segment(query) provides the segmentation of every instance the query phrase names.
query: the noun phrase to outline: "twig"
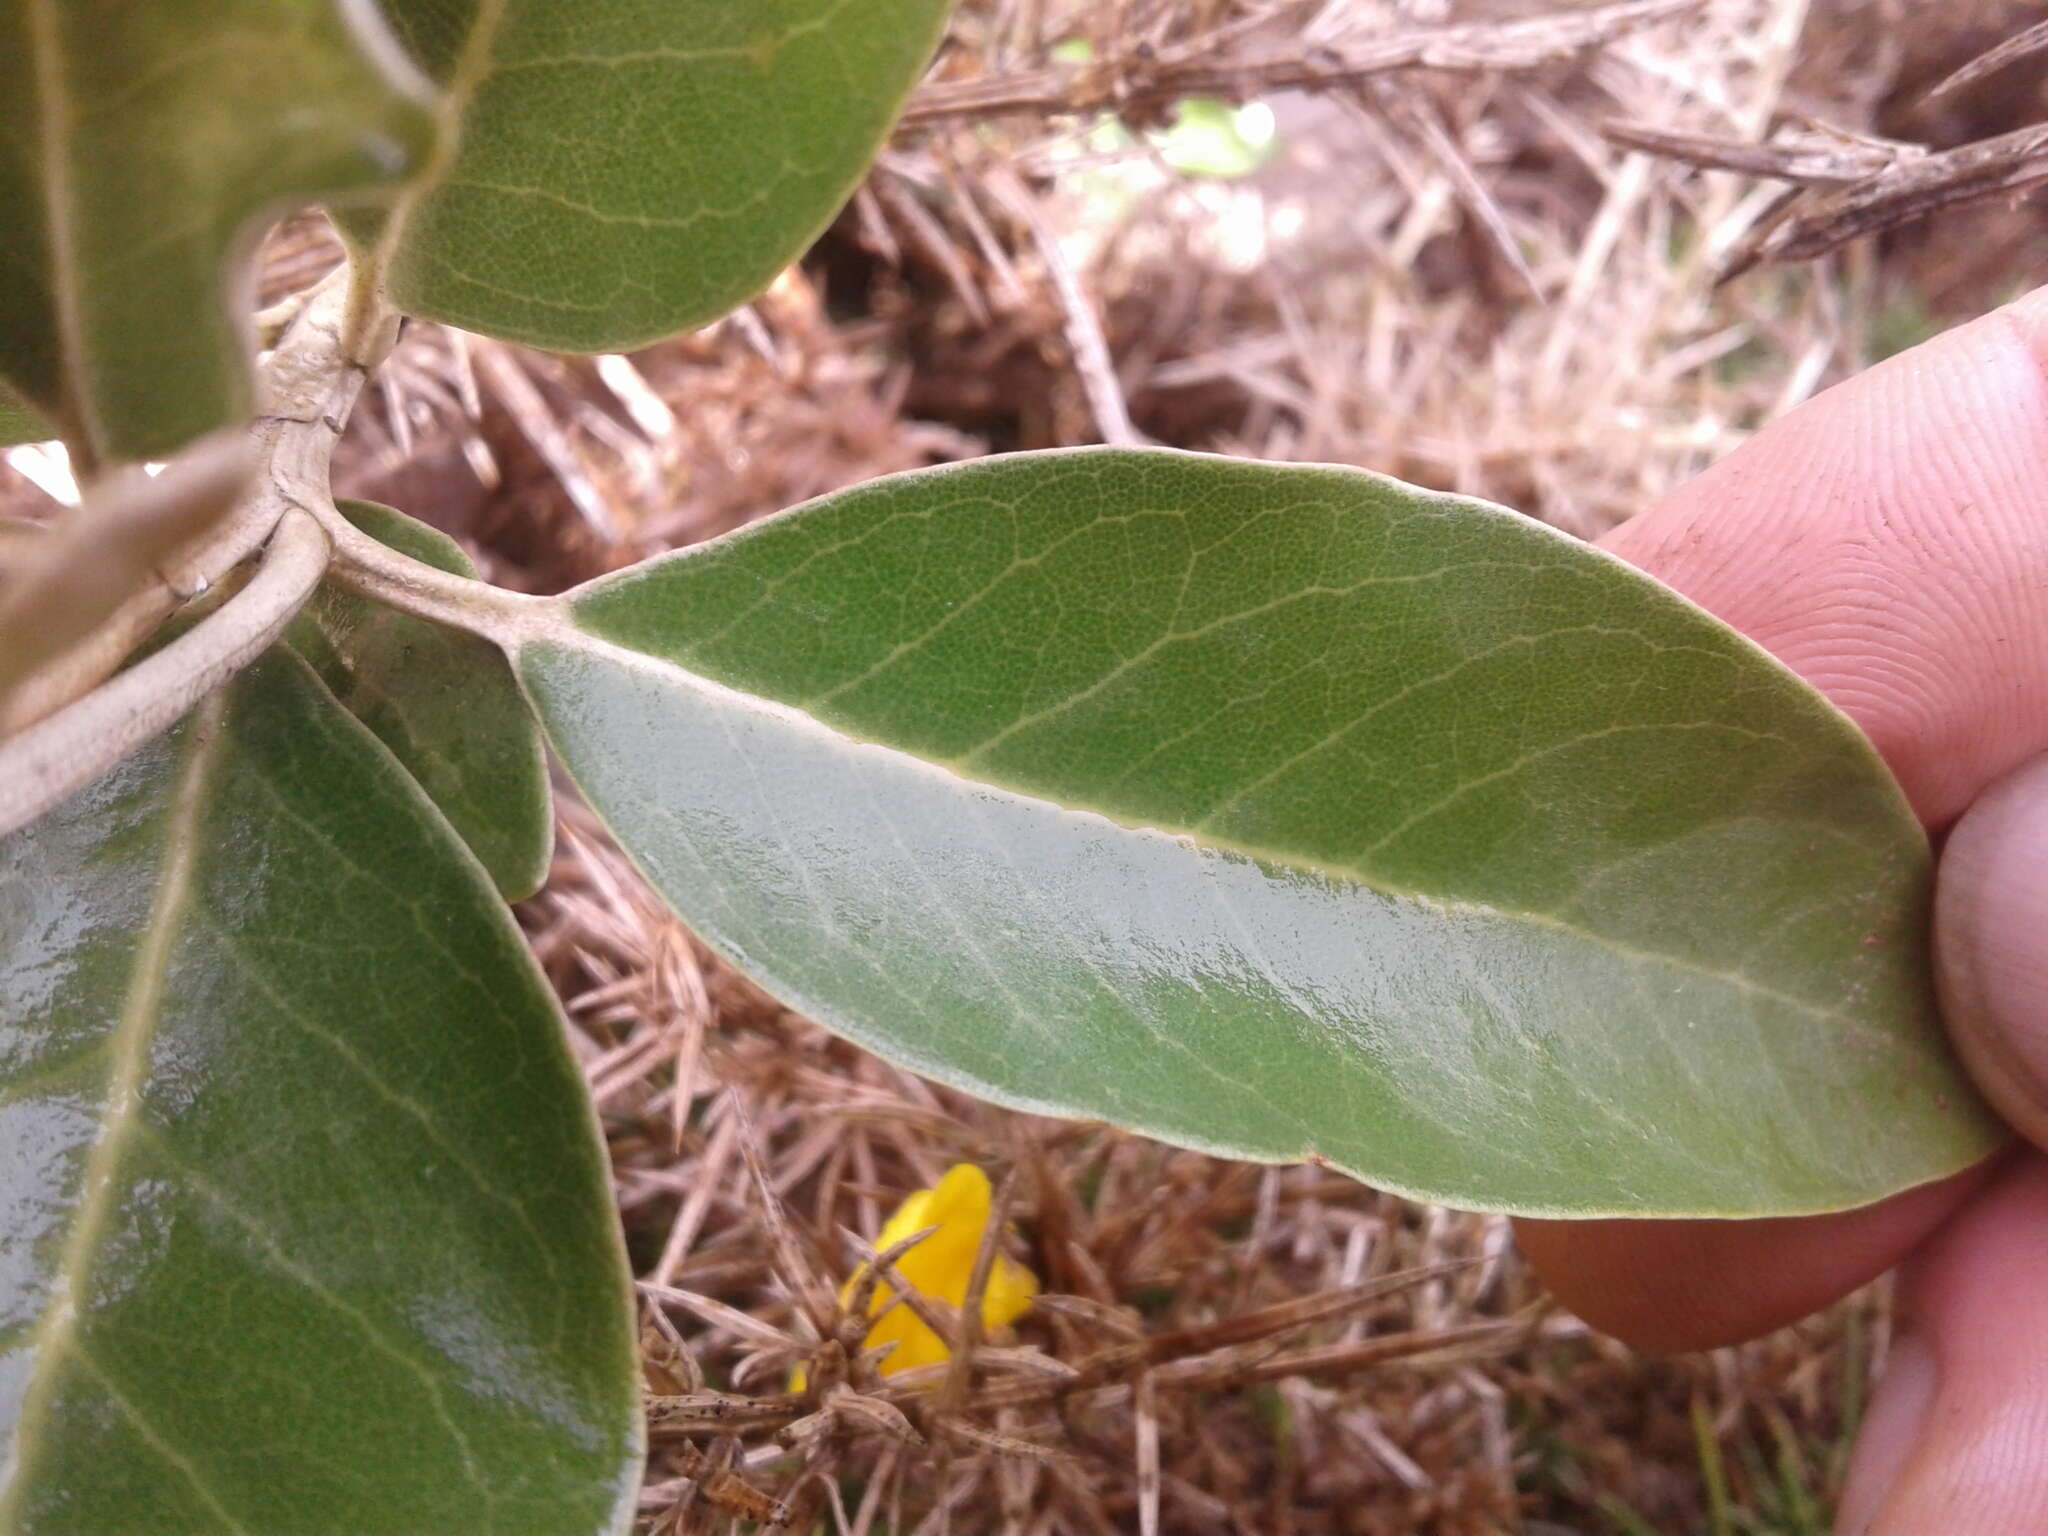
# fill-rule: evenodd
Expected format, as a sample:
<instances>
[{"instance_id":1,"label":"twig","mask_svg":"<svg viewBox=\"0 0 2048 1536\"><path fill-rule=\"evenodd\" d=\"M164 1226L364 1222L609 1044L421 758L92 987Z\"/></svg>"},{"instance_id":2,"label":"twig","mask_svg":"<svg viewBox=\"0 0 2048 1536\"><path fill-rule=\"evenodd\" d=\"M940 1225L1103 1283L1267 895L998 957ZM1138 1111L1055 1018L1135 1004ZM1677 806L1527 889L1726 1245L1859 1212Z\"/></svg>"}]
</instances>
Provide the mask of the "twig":
<instances>
[{"instance_id":1,"label":"twig","mask_svg":"<svg viewBox=\"0 0 2048 1536\"><path fill-rule=\"evenodd\" d=\"M251 467L244 435L227 431L197 443L152 480L138 465L106 473L87 487L82 505L27 551L0 597L0 737L26 726L77 698L112 672L169 609L151 601L151 589L164 590L156 570L231 512L246 491Z\"/></svg>"},{"instance_id":2,"label":"twig","mask_svg":"<svg viewBox=\"0 0 2048 1536\"><path fill-rule=\"evenodd\" d=\"M92 634L22 682L9 717L17 723L43 718L98 686L180 605L203 594L263 545L291 506L313 511L328 499L327 472L331 451L364 380L395 336L395 321L371 335L344 336L341 318L348 300L348 273L345 267L329 275L300 302L258 380L264 410L249 435L258 474L254 491L194 544L153 568Z\"/></svg>"},{"instance_id":3,"label":"twig","mask_svg":"<svg viewBox=\"0 0 2048 1536\"><path fill-rule=\"evenodd\" d=\"M981 1417L1003 1409L1050 1406L1082 1393L1123 1389L1148 1372L1159 1390L1232 1385L1348 1370L1419 1356L1433 1356L1525 1338L1532 1323L1519 1319L1402 1334L1281 1354L1244 1351L1245 1342L1342 1316L1346 1312L1430 1278L1470 1267L1470 1260L1401 1272L1201 1327L1152 1336L1134 1344L1113 1346L1061 1374L1012 1374L970 1392L963 1410ZM695 1394L665 1412L655 1425L660 1432L695 1437L732 1433L742 1420L750 1430L778 1430L809 1416L813 1410L803 1397L760 1398L752 1409L718 1394ZM903 1409L911 1417L937 1412L929 1391L931 1367L902 1377L866 1397ZM747 1325L783 1340L787 1336L707 1298L641 1283L642 1293L676 1302L738 1330ZM906 1287L890 1266L871 1259L928 1326L943 1337L953 1332L952 1308L941 1311ZM955 1434L965 1415L938 1415L936 1427ZM965 1437L992 1449L988 1431Z\"/></svg>"},{"instance_id":4,"label":"twig","mask_svg":"<svg viewBox=\"0 0 2048 1536\"><path fill-rule=\"evenodd\" d=\"M886 1250L878 1252L857 1237L853 1240L867 1267L860 1284L871 1298L876 1278L890 1285L893 1298L909 1309L925 1326L941 1339L954 1337L957 1327L956 1310L940 1299L928 1295L904 1279L896 1265L896 1259L937 1228L928 1228L913 1234ZM860 1336L865 1337L876 1319L870 1319ZM860 1300L858 1290L853 1300ZM864 1302L859 1310L867 1310Z\"/></svg>"},{"instance_id":5,"label":"twig","mask_svg":"<svg viewBox=\"0 0 2048 1536\"><path fill-rule=\"evenodd\" d=\"M940 268L976 326L985 329L991 321L987 303L957 246L911 188L909 179L898 174L873 177L871 184L880 202L900 220L918 245Z\"/></svg>"},{"instance_id":6,"label":"twig","mask_svg":"<svg viewBox=\"0 0 2048 1536\"><path fill-rule=\"evenodd\" d=\"M892 1277L897 1277L896 1263L912 1249L939 1230L938 1226L928 1226L914 1231L875 1254L872 1259L861 1264L840 1315L838 1337L850 1353L858 1348L879 1318L869 1316L875 1293L882 1282L885 1272ZM898 1288L891 1293L900 1299L904 1293Z\"/></svg>"},{"instance_id":7,"label":"twig","mask_svg":"<svg viewBox=\"0 0 2048 1536\"><path fill-rule=\"evenodd\" d=\"M1695 9L1702 0L1625 0L1588 10L1502 23L1482 23L1402 30L1343 48L1317 48L1285 55L1243 59L1227 57L1227 47L1209 47L1182 56L1148 57L1133 53L1100 68L1077 71L1047 69L925 86L913 95L900 121L904 126L943 120L978 119L1016 113L1047 115L1127 112L1142 116L1190 96L1217 96L1239 101L1281 88L1320 91L1352 88L1372 76L1410 69L1457 73L1524 71L1564 60L1640 26Z\"/></svg>"},{"instance_id":8,"label":"twig","mask_svg":"<svg viewBox=\"0 0 2048 1536\"><path fill-rule=\"evenodd\" d=\"M1781 180L1805 187L1836 187L1854 184L1884 172L1903 156L1925 154L1918 146L1861 138L1835 137L1824 143L1809 138L1789 143L1762 143L1666 130L1647 124L1613 122L1601 125L1602 136L1618 145L1705 168L1728 170L1755 177Z\"/></svg>"},{"instance_id":9,"label":"twig","mask_svg":"<svg viewBox=\"0 0 2048 1536\"><path fill-rule=\"evenodd\" d=\"M892 1445L884 1449L867 1487L864 1491L850 1531L844 1536L868 1536L880 1513L882 1500L886 1492L895 1485L894 1475L899 1457L898 1449Z\"/></svg>"},{"instance_id":10,"label":"twig","mask_svg":"<svg viewBox=\"0 0 2048 1536\"><path fill-rule=\"evenodd\" d=\"M652 1275L656 1283L665 1285L671 1282L695 1241L715 1198L724 1186L725 1168L737 1143L738 1121L728 1113L720 1119L707 1142L702 1162L702 1174L680 1205Z\"/></svg>"},{"instance_id":11,"label":"twig","mask_svg":"<svg viewBox=\"0 0 2048 1536\"><path fill-rule=\"evenodd\" d=\"M911 1423L900 1408L881 1397L858 1393L841 1385L826 1393L826 1408L839 1420L859 1429L880 1434L910 1447L921 1448L927 1444L925 1438Z\"/></svg>"},{"instance_id":12,"label":"twig","mask_svg":"<svg viewBox=\"0 0 2048 1536\"><path fill-rule=\"evenodd\" d=\"M802 1249L763 1162L760 1146L743 1100L736 1089L728 1097L728 1112L738 1124L738 1138L742 1157L756 1187L763 1222L780 1277L794 1304L797 1319L810 1327L812 1339L821 1341L832 1337L835 1306Z\"/></svg>"},{"instance_id":13,"label":"twig","mask_svg":"<svg viewBox=\"0 0 2048 1536\"><path fill-rule=\"evenodd\" d=\"M564 487L570 499L595 536L606 545L616 545L624 537L615 514L589 476L568 432L562 427L540 391L510 350L495 342L475 341L471 343L473 363L524 435Z\"/></svg>"},{"instance_id":14,"label":"twig","mask_svg":"<svg viewBox=\"0 0 2048 1536\"><path fill-rule=\"evenodd\" d=\"M472 630L509 645L528 628L527 620L546 600L493 587L414 561L360 532L334 509L329 474L332 451L367 377L388 353L397 335L398 316L375 305L345 266L332 273L308 297L263 371L264 412L251 434L261 466L256 490L205 550L165 576L179 601L197 593L259 543L288 508L304 511L320 523L333 549L333 579L379 601L415 614Z\"/></svg>"},{"instance_id":15,"label":"twig","mask_svg":"<svg viewBox=\"0 0 2048 1536\"><path fill-rule=\"evenodd\" d=\"M676 1286L640 1280L635 1286L641 1294L661 1303L679 1305L712 1326L726 1328L737 1336L771 1348L801 1349L801 1344L794 1336L723 1302Z\"/></svg>"},{"instance_id":16,"label":"twig","mask_svg":"<svg viewBox=\"0 0 2048 1536\"><path fill-rule=\"evenodd\" d=\"M1442 1355L1465 1359L1473 1345L1495 1345L1527 1338L1530 1326L1522 1320L1506 1319L1456 1325L1432 1332L1419 1331L1359 1342L1309 1349L1250 1364L1235 1360L1174 1362L1157 1368L1160 1385L1179 1389L1239 1387L1278 1380L1289 1376L1349 1372L1384 1363Z\"/></svg>"},{"instance_id":17,"label":"twig","mask_svg":"<svg viewBox=\"0 0 2048 1536\"><path fill-rule=\"evenodd\" d=\"M1004 168L984 178L992 195L1028 230L1037 246L1062 309L1070 351L1103 443L1125 446L1143 445L1149 441L1131 422L1109 348L1092 303L1037 202L1013 173Z\"/></svg>"},{"instance_id":18,"label":"twig","mask_svg":"<svg viewBox=\"0 0 2048 1536\"><path fill-rule=\"evenodd\" d=\"M192 630L82 698L0 745L0 835L16 830L55 807L164 730L269 647L318 584L330 554L328 542L314 519L295 511L282 518L253 579Z\"/></svg>"},{"instance_id":19,"label":"twig","mask_svg":"<svg viewBox=\"0 0 2048 1536\"><path fill-rule=\"evenodd\" d=\"M545 626L545 619L560 608L554 600L499 587L450 573L417 561L364 534L329 505L309 508L328 534L333 547L334 564L329 574L336 582L391 607L484 636L510 649L531 633Z\"/></svg>"},{"instance_id":20,"label":"twig","mask_svg":"<svg viewBox=\"0 0 2048 1536\"><path fill-rule=\"evenodd\" d=\"M728 1468L716 1465L693 1447L686 1445L676 1448L681 1471L694 1481L712 1506L737 1521L751 1521L768 1528L779 1528L788 1524L790 1512L784 1503L756 1488Z\"/></svg>"},{"instance_id":21,"label":"twig","mask_svg":"<svg viewBox=\"0 0 2048 1536\"><path fill-rule=\"evenodd\" d=\"M938 1422L946 1434L977 1449L1046 1465L1074 1459L1070 1452L1040 1442L986 1428L963 1418L943 1418Z\"/></svg>"},{"instance_id":22,"label":"twig","mask_svg":"<svg viewBox=\"0 0 2048 1536\"><path fill-rule=\"evenodd\" d=\"M1134 1388L1135 1471L1139 1505L1140 1536L1159 1536L1161 1480L1157 1388L1157 1379L1152 1371L1139 1373Z\"/></svg>"},{"instance_id":23,"label":"twig","mask_svg":"<svg viewBox=\"0 0 2048 1536\"><path fill-rule=\"evenodd\" d=\"M1393 114L1433 157L1498 254L1534 299L1543 301L1542 288L1525 259L1505 215L1444 124L1436 106L1407 91L1385 91Z\"/></svg>"},{"instance_id":24,"label":"twig","mask_svg":"<svg viewBox=\"0 0 2048 1536\"><path fill-rule=\"evenodd\" d=\"M1793 183L1794 191L1730 251L1719 277L1723 283L1761 263L1812 260L1854 239L1923 218L1944 207L2012 194L2048 180L2048 124L2039 124L1941 152L1928 152L1918 146L1845 136L1836 144L1769 145L1675 133L1635 124L1611 124L1602 130L1613 141L1691 164L1738 171Z\"/></svg>"},{"instance_id":25,"label":"twig","mask_svg":"<svg viewBox=\"0 0 2048 1536\"><path fill-rule=\"evenodd\" d=\"M1921 100L1931 103L1973 85L2023 58L2048 49L2048 20L2034 24L1963 65L1928 91Z\"/></svg>"},{"instance_id":26,"label":"twig","mask_svg":"<svg viewBox=\"0 0 2048 1536\"><path fill-rule=\"evenodd\" d=\"M1724 280L1762 261L1786 262L1810 260L1857 238L1926 217L1941 208L2008 195L2048 180L2048 123L1941 152L1899 161L1871 180L1813 199L1782 222L1731 253Z\"/></svg>"},{"instance_id":27,"label":"twig","mask_svg":"<svg viewBox=\"0 0 2048 1536\"><path fill-rule=\"evenodd\" d=\"M783 1428L791 1422L790 1414L803 1412L806 1406L792 1396L754 1397L709 1391L654 1395L645 1399L644 1407L651 1436L728 1435L759 1427Z\"/></svg>"},{"instance_id":28,"label":"twig","mask_svg":"<svg viewBox=\"0 0 2048 1536\"><path fill-rule=\"evenodd\" d=\"M942 1410L949 1412L959 1407L972 1380L974 1354L982 1340L982 1316L988 1287L1000 1247L1017 1176L1014 1167L1006 1172L995 1190L970 1273L953 1342L949 1371L938 1398Z\"/></svg>"},{"instance_id":29,"label":"twig","mask_svg":"<svg viewBox=\"0 0 2048 1536\"><path fill-rule=\"evenodd\" d=\"M701 1368L665 1310L658 1306L647 1305L642 1308L642 1325L640 1333L640 1358L649 1384L656 1392L672 1394L692 1393L704 1390Z\"/></svg>"}]
</instances>

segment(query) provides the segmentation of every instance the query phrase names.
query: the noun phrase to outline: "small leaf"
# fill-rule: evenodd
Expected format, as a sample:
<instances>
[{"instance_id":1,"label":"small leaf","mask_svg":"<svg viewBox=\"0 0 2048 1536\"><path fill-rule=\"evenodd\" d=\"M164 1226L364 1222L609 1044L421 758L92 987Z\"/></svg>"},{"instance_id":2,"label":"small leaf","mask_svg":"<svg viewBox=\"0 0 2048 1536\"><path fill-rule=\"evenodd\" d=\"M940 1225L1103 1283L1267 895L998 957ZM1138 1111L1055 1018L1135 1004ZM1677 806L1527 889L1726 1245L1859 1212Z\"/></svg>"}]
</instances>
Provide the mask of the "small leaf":
<instances>
[{"instance_id":1,"label":"small leaf","mask_svg":"<svg viewBox=\"0 0 2048 1536\"><path fill-rule=\"evenodd\" d=\"M1924 953L1930 852L1897 787L1860 733L1815 692L1734 632L1616 560L1503 510L1350 471L1105 449L1012 457L877 481L706 547L586 586L516 658L551 738L586 794L679 912L781 997L863 1044L941 1079L1030 1110L1101 1117L1188 1145L1272 1161L1317 1156L1379 1184L1457 1204L1556 1215L1760 1215L1846 1208L1964 1167L1999 1138L1941 1043Z\"/></svg>"},{"instance_id":2,"label":"small leaf","mask_svg":"<svg viewBox=\"0 0 2048 1536\"><path fill-rule=\"evenodd\" d=\"M630 1300L605 1163L558 1013L504 906L417 785L288 651L277 651L94 786L0 847L0 1476L0 1529L64 1536L334 1532L613 1532L628 1528L641 1453Z\"/></svg>"},{"instance_id":3,"label":"small leaf","mask_svg":"<svg viewBox=\"0 0 2048 1536\"><path fill-rule=\"evenodd\" d=\"M635 0L388 0L389 14L427 70L447 86L450 146L438 177L383 234L389 296L404 311L534 346L583 351L617 350L699 326L752 297L812 241L852 191L933 49L948 0L674 0L652 7ZM355 231L367 244L373 221L362 220Z\"/></svg>"},{"instance_id":4,"label":"small leaf","mask_svg":"<svg viewBox=\"0 0 2048 1536\"><path fill-rule=\"evenodd\" d=\"M503 655L489 641L390 609L331 582L321 586L285 637L313 665L338 700L372 730L416 779L483 863L508 901L531 896L545 879L554 837L545 753L538 728ZM356 527L390 547L443 571L474 578L476 570L458 545L444 534L393 509L369 502L343 501L338 508Z\"/></svg>"},{"instance_id":5,"label":"small leaf","mask_svg":"<svg viewBox=\"0 0 2048 1536\"><path fill-rule=\"evenodd\" d=\"M328 0L0 0L0 203L9 231L0 248L0 377L96 460L160 457L207 431L238 424L250 412L249 346L238 310L244 285L227 281L230 257L246 256L253 220L320 198L374 195L393 189L428 141L431 117L408 91L422 88L369 5Z\"/></svg>"}]
</instances>

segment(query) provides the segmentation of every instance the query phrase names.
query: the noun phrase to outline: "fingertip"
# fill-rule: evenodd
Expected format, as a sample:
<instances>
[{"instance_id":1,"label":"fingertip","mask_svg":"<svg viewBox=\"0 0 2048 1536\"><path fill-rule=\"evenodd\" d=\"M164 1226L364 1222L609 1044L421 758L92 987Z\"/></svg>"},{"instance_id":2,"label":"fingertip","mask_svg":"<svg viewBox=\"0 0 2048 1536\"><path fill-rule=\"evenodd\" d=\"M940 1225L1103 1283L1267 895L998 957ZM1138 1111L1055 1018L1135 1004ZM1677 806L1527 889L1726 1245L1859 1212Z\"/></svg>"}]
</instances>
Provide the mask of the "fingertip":
<instances>
[{"instance_id":1,"label":"fingertip","mask_svg":"<svg viewBox=\"0 0 2048 1536\"><path fill-rule=\"evenodd\" d=\"M2048 1146L2048 754L2001 779L1974 802L1949 835L1939 866L1935 912L1936 958L1944 1021L1975 1082L2008 1122L2037 1145Z\"/></svg>"},{"instance_id":2,"label":"fingertip","mask_svg":"<svg viewBox=\"0 0 2048 1536\"><path fill-rule=\"evenodd\" d=\"M1843 1500L1841 1531L1859 1536L1917 1536L1936 1531L1968 1532L1972 1536L2035 1536L2048 1521L2048 1298L2048 1160L2032 1154L2011 1160L1902 1271L1896 1310L1909 1345L1905 1373L1881 1378L1871 1413L1879 1435L1858 1449Z\"/></svg>"},{"instance_id":3,"label":"fingertip","mask_svg":"<svg viewBox=\"0 0 2048 1536\"><path fill-rule=\"evenodd\" d=\"M1953 820L1987 783L2048 744L2048 518L2041 517L2041 486L2048 475L2048 288L1856 375L1772 425L1654 510L1621 526L1604 543L1756 640L1810 681L1860 724L1891 765L1923 820L1936 827Z\"/></svg>"},{"instance_id":4,"label":"fingertip","mask_svg":"<svg viewBox=\"0 0 2048 1536\"><path fill-rule=\"evenodd\" d=\"M1640 1349L1660 1353L1714 1348L1746 1340L1794 1322L1885 1272L1942 1223L1988 1172L1984 1164L1941 1181L1909 1190L1869 1207L1815 1217L1738 1220L1672 1220L1516 1221L1519 1248L1560 1301L1590 1324Z\"/></svg>"}]
</instances>

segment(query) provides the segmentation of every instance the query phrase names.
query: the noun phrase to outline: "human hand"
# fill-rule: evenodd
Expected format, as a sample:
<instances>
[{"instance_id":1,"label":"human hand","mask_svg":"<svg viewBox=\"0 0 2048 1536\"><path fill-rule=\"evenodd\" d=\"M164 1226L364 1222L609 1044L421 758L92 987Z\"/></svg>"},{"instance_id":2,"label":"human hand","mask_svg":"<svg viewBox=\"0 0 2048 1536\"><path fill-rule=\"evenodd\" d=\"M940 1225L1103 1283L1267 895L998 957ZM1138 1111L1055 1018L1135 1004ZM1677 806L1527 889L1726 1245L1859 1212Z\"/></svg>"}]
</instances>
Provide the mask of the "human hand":
<instances>
[{"instance_id":1,"label":"human hand","mask_svg":"<svg viewBox=\"0 0 2048 1536\"><path fill-rule=\"evenodd\" d=\"M2048 1531L2048 1144L2048 288L1864 373L1769 428L1657 510L1618 529L1606 545L1750 635L1831 697L1876 743L1942 849L1935 934L1946 1026L1983 1092L2032 1142L1963 1174L1858 1211L1798 1220L1518 1222L1520 1245L1559 1296L1596 1326L1649 1349L1706 1348L1757 1335L1810 1313L1901 1261L1896 1340L1856 1448L1838 1529L1845 1536L2037 1536Z\"/></svg>"}]
</instances>

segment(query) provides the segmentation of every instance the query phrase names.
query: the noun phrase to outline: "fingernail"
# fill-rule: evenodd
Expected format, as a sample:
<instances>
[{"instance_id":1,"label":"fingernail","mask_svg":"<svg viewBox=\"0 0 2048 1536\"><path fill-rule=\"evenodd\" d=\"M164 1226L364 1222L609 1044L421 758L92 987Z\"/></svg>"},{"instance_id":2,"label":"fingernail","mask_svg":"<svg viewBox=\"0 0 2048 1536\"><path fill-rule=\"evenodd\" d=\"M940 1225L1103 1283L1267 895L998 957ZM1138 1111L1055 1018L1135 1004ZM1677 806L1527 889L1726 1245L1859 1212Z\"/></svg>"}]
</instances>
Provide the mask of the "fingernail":
<instances>
[{"instance_id":1,"label":"fingernail","mask_svg":"<svg viewBox=\"0 0 2048 1536\"><path fill-rule=\"evenodd\" d=\"M1910 1332L1894 1338L1883 1374L1861 1426L1845 1483L1836 1528L1837 1536L1870 1536L1885 1503L1917 1441L1936 1391L1937 1371L1932 1349Z\"/></svg>"},{"instance_id":2,"label":"fingernail","mask_svg":"<svg viewBox=\"0 0 2048 1536\"><path fill-rule=\"evenodd\" d=\"M2016 1128L2039 1144L2048 1145L2048 756L2026 763L1981 795L1954 827L1940 861L1935 910L1936 956L1944 1018L1956 1046L1984 1094Z\"/></svg>"}]
</instances>

